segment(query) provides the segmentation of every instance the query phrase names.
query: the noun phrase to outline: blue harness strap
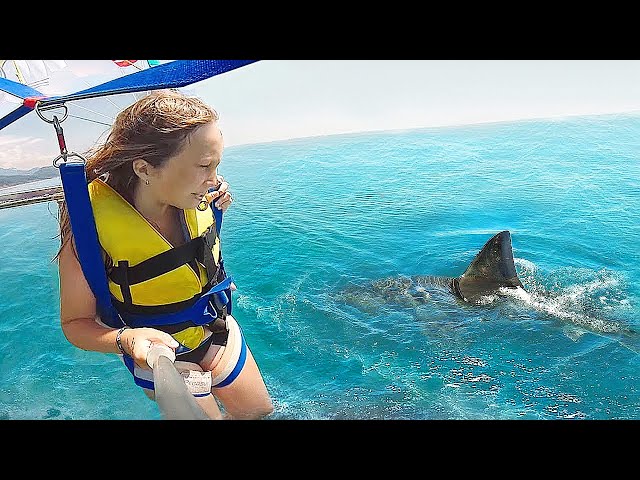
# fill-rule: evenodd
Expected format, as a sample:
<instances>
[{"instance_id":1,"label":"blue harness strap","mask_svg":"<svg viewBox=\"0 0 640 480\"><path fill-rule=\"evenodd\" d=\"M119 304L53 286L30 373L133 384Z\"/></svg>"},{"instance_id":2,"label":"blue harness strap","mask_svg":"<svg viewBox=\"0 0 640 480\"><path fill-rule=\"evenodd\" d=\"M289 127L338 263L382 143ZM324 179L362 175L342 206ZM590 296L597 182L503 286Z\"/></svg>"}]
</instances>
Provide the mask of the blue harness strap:
<instances>
[{"instance_id":1,"label":"blue harness strap","mask_svg":"<svg viewBox=\"0 0 640 480\"><path fill-rule=\"evenodd\" d=\"M224 289L217 289L218 285L214 287L215 291L213 297L214 301L219 301L218 307L221 304L226 304L227 308L227 313L232 313L231 291L232 293L231 287L232 279L225 287ZM222 209L215 207L215 202L211 202L210 207L212 209L215 220L216 230L218 237L220 236L222 221L222 217L223 213ZM216 189L214 188L209 190L212 191ZM225 279L222 283L226 283ZM226 278L231 279L231 276ZM213 290L208 293L212 293Z\"/></svg>"},{"instance_id":2,"label":"blue harness strap","mask_svg":"<svg viewBox=\"0 0 640 480\"><path fill-rule=\"evenodd\" d=\"M216 229L218 236L220 235L221 226L222 222L222 210L214 207L214 202L211 203L211 208L215 217Z\"/></svg>"},{"instance_id":3,"label":"blue harness strap","mask_svg":"<svg viewBox=\"0 0 640 480\"><path fill-rule=\"evenodd\" d=\"M88 283L96 298L98 312L103 323L115 328L122 327L124 323L111 301L103 258L88 192L85 166L84 162L65 162L60 165L60 173L72 231L81 267Z\"/></svg>"}]
</instances>

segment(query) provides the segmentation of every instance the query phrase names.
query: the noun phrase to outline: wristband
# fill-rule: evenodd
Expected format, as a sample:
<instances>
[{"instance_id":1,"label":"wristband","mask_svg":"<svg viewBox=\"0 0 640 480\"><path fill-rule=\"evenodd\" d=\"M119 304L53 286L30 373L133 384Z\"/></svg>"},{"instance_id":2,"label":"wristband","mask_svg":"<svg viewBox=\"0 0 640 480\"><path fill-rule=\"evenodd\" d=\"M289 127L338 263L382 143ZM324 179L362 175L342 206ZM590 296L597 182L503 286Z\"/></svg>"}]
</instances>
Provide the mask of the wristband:
<instances>
[{"instance_id":1,"label":"wristband","mask_svg":"<svg viewBox=\"0 0 640 480\"><path fill-rule=\"evenodd\" d=\"M130 327L125 325L119 329L116 338L116 343L119 350L123 355L126 355L126 352L125 352L121 343L121 336L124 331Z\"/></svg>"}]
</instances>

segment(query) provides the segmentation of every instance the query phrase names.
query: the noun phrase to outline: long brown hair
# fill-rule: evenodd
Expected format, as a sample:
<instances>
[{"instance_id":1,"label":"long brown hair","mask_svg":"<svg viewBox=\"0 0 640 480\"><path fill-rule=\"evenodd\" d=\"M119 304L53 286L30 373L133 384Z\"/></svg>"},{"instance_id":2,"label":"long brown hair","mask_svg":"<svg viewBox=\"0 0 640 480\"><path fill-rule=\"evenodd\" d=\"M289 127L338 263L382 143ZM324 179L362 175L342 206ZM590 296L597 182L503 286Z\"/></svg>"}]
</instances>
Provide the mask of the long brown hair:
<instances>
[{"instance_id":1,"label":"long brown hair","mask_svg":"<svg viewBox=\"0 0 640 480\"><path fill-rule=\"evenodd\" d=\"M217 112L197 97L188 96L174 89L164 89L151 92L122 111L117 116L105 141L93 147L84 155L86 159L85 169L88 184L96 178L103 179L129 202L133 203L134 193L140 182L132 167L133 160L141 158L155 167L160 166L170 158L178 154L192 133L200 126L219 119ZM61 246L53 261L58 259L62 249L72 237L71 227L66 202L61 201L59 211Z\"/></svg>"}]
</instances>

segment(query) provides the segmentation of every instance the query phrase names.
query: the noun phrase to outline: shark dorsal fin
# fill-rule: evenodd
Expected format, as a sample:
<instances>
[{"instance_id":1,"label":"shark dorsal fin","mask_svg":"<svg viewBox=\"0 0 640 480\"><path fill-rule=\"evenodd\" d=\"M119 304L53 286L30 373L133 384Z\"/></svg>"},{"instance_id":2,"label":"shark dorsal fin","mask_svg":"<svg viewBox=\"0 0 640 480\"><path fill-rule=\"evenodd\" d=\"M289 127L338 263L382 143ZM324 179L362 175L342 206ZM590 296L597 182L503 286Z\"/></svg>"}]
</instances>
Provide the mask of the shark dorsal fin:
<instances>
[{"instance_id":1,"label":"shark dorsal fin","mask_svg":"<svg viewBox=\"0 0 640 480\"><path fill-rule=\"evenodd\" d=\"M515 268L511 243L510 231L502 231L489 239L464 272L457 280L457 288L462 297L468 301L475 301L479 296L496 293L500 287L523 287L517 275Z\"/></svg>"}]
</instances>

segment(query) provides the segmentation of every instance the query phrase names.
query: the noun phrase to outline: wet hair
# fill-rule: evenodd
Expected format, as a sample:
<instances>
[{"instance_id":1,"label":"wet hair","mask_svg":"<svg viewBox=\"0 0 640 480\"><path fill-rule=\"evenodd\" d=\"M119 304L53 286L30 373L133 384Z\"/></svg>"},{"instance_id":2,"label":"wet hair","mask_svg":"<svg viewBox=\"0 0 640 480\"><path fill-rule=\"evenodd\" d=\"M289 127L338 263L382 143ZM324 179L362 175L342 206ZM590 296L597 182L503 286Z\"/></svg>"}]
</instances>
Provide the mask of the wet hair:
<instances>
[{"instance_id":1,"label":"wet hair","mask_svg":"<svg viewBox=\"0 0 640 480\"><path fill-rule=\"evenodd\" d=\"M196 129L219 119L217 112L197 97L186 95L174 89L165 89L152 91L119 113L114 122L105 141L96 145L83 155L86 160L85 170L88 184L96 178L101 178L129 202L133 203L134 194L141 180L133 170L133 160L143 159L154 167L160 167L170 158L178 154L187 143L190 136ZM54 260L59 257L60 251L72 236L66 201L61 201L59 214L61 247Z\"/></svg>"}]
</instances>

